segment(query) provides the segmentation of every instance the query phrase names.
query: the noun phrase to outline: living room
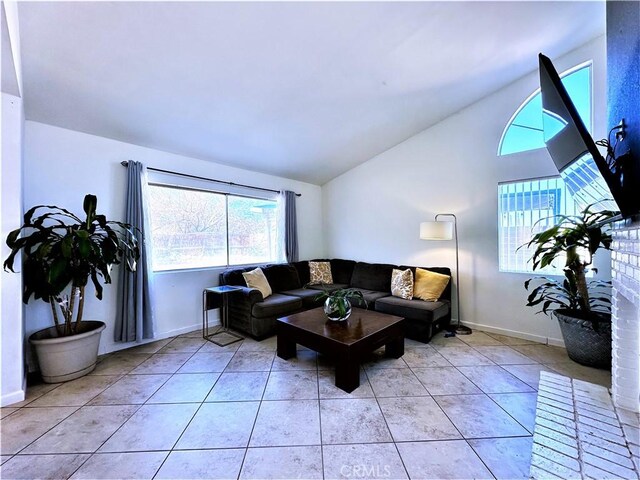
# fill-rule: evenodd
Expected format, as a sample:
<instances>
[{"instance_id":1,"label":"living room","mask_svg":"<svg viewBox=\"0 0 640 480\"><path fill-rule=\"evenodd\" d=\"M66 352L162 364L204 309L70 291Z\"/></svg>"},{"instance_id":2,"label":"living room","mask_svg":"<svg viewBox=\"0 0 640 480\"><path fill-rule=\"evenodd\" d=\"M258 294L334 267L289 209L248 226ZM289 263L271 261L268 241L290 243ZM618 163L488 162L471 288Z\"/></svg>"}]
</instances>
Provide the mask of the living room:
<instances>
[{"instance_id":1,"label":"living room","mask_svg":"<svg viewBox=\"0 0 640 480\"><path fill-rule=\"evenodd\" d=\"M605 138L615 115L626 118L629 139L638 137L637 118L612 112L613 21L633 10L635 2L511 2L327 3L126 3L3 3L2 235L20 226L23 213L34 205L56 205L81 214L85 194L95 194L98 211L111 220L124 220L128 171L120 163L132 160L148 167L149 183L221 191L205 178L260 188L296 192L298 260L343 259L372 263L451 268L453 272L451 319L472 328L472 335L446 338L441 333L422 347L406 339L407 351L455 342L462 348L509 346L546 345L552 358L564 345L558 321L526 306L528 293L522 284L534 274L501 266L499 185L558 176L558 170L544 146L499 155L513 117L539 88L538 52L548 55L561 74L589 65L593 138ZM202 336L202 289L216 286L228 264L158 270L153 273L155 326L155 350L115 341L118 285L105 286L103 300L87 295L85 314L107 324L98 348L102 359L133 346L141 363L180 335L199 348L213 348ZM18 412L59 405L66 409L86 408L126 372L120 370L82 403L47 403L25 392L25 378L32 379L38 364L25 340L31 333L52 325L50 306L41 301L21 305L21 275L2 272L2 392L3 424ZM107 475L93 459L103 459L111 469L135 449L105 448L107 437L91 451L35 447L65 416L2 457L4 469L58 456L76 468L58 470L54 477ZM389 465L405 465L390 475L384 469L371 476L425 478L503 476L475 438L456 431L440 439L465 443L459 461L479 462L478 470L444 471L409 463L408 457L420 457L417 445L401 445ZM231 448L224 477L284 478L292 472L249 470L242 458L273 444L247 441ZM443 213L455 213L458 241L427 242L419 236L420 225ZM611 387L611 372L578 365L567 358L549 371ZM178 469L161 471L171 448L144 448L154 467L136 476L181 476ZM524 383L521 389L487 393L522 399L522 411L535 412L536 384ZM283 444L308 450L335 468L326 453L347 441ZM598 279L612 279L611 255L603 250L594 258ZM269 350L277 365L275 337L261 344L249 338L235 349ZM534 429L529 416L517 438L531 438ZM316 382L329 381L315 356ZM387 439L356 442L360 445L396 445ZM250 190L229 186L228 194L251 195ZM333 478L337 471L319 467L319 477ZM213 369L201 372L214 390ZM317 467L294 476L317 477ZM640 41L636 25L628 50ZM368 459L378 447L371 447L359 453ZM217 474L212 470L199 473L206 479ZM365 375L361 392L373 382ZM40 478L37 469L25 478ZM44 386L39 395L54 394ZM183 450L201 449L197 442ZM341 471L342 476L367 476Z\"/></svg>"}]
</instances>

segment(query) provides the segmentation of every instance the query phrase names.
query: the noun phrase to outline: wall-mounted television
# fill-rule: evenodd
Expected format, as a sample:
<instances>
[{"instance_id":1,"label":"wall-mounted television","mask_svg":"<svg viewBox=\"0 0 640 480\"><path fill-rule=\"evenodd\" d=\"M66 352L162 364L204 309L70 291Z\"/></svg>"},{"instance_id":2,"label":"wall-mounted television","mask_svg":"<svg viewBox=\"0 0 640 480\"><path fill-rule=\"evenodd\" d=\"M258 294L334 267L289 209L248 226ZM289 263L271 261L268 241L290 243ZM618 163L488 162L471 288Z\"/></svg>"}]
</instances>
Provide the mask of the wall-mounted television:
<instances>
[{"instance_id":1,"label":"wall-mounted television","mask_svg":"<svg viewBox=\"0 0 640 480\"><path fill-rule=\"evenodd\" d=\"M602 156L584 124L550 59L540 53L539 58L540 86L542 99L544 140L548 151L568 188L581 210L588 205L595 204L593 209L619 211L625 218L640 213L640 193L631 187L634 182L631 178L625 179L624 162ZM628 154L624 160L631 161Z\"/></svg>"}]
</instances>

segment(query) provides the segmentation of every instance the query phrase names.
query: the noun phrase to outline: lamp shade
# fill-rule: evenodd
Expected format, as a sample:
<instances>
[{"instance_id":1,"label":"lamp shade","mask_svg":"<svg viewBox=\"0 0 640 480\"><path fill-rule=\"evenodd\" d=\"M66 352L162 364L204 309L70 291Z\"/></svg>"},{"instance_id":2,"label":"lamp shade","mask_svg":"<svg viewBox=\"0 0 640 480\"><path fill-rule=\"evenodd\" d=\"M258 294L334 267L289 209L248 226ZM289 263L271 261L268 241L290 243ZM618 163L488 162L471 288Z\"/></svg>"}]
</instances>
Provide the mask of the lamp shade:
<instances>
[{"instance_id":1,"label":"lamp shade","mask_svg":"<svg viewBox=\"0 0 640 480\"><path fill-rule=\"evenodd\" d=\"M447 221L429 221L420 223L420 239L427 240L453 240L453 235L454 226L453 222Z\"/></svg>"}]
</instances>

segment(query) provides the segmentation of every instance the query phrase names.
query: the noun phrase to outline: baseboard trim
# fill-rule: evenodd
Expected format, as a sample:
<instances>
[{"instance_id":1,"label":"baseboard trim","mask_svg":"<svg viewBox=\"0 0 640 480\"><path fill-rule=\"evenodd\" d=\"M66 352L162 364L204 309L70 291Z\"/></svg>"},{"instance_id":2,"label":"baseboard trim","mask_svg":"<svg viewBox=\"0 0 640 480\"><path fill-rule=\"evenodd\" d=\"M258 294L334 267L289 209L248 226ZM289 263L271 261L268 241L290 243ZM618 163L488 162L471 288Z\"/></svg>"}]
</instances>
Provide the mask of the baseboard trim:
<instances>
[{"instance_id":1,"label":"baseboard trim","mask_svg":"<svg viewBox=\"0 0 640 480\"><path fill-rule=\"evenodd\" d=\"M198 323L190 326L183 327L158 334L154 339L147 339L139 343L134 342L122 343L111 343L105 346L105 350L100 352L101 355L118 351L150 343L168 338L202 329L202 323ZM219 321L210 321L209 327L213 327L219 325Z\"/></svg>"},{"instance_id":2,"label":"baseboard trim","mask_svg":"<svg viewBox=\"0 0 640 480\"><path fill-rule=\"evenodd\" d=\"M476 323L468 322L464 322L465 325L475 329L491 333L494 333L509 336L522 339L555 346L564 347L564 341L561 339L546 337L523 332Z\"/></svg>"},{"instance_id":3,"label":"baseboard trim","mask_svg":"<svg viewBox=\"0 0 640 480\"><path fill-rule=\"evenodd\" d=\"M25 396L26 387L23 383L23 389L12 392L2 396L0 399L0 407L5 407L24 400Z\"/></svg>"}]
</instances>

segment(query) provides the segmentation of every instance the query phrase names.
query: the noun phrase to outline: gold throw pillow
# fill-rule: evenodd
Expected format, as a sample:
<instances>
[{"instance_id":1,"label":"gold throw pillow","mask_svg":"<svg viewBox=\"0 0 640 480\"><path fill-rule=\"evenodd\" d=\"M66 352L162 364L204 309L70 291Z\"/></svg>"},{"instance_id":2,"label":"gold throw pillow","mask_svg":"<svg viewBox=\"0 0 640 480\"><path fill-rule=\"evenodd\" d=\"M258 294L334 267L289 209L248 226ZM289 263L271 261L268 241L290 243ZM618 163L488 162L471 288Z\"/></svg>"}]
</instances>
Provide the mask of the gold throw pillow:
<instances>
[{"instance_id":1,"label":"gold throw pillow","mask_svg":"<svg viewBox=\"0 0 640 480\"><path fill-rule=\"evenodd\" d=\"M426 301L437 301L445 290L450 280L450 276L419 268L417 268L413 296Z\"/></svg>"},{"instance_id":2,"label":"gold throw pillow","mask_svg":"<svg viewBox=\"0 0 640 480\"><path fill-rule=\"evenodd\" d=\"M329 262L317 262L309 261L310 275L310 284L333 284L333 281L330 264Z\"/></svg>"},{"instance_id":3,"label":"gold throw pillow","mask_svg":"<svg viewBox=\"0 0 640 480\"><path fill-rule=\"evenodd\" d=\"M392 296L410 300L413 296L414 290L413 272L409 269L404 270L394 269L392 270L391 287L391 292Z\"/></svg>"},{"instance_id":4,"label":"gold throw pillow","mask_svg":"<svg viewBox=\"0 0 640 480\"><path fill-rule=\"evenodd\" d=\"M257 268L251 271L242 273L243 276L247 285L247 287L257 289L262 293L264 300L273 293L271 288L265 275L261 268Z\"/></svg>"}]
</instances>

